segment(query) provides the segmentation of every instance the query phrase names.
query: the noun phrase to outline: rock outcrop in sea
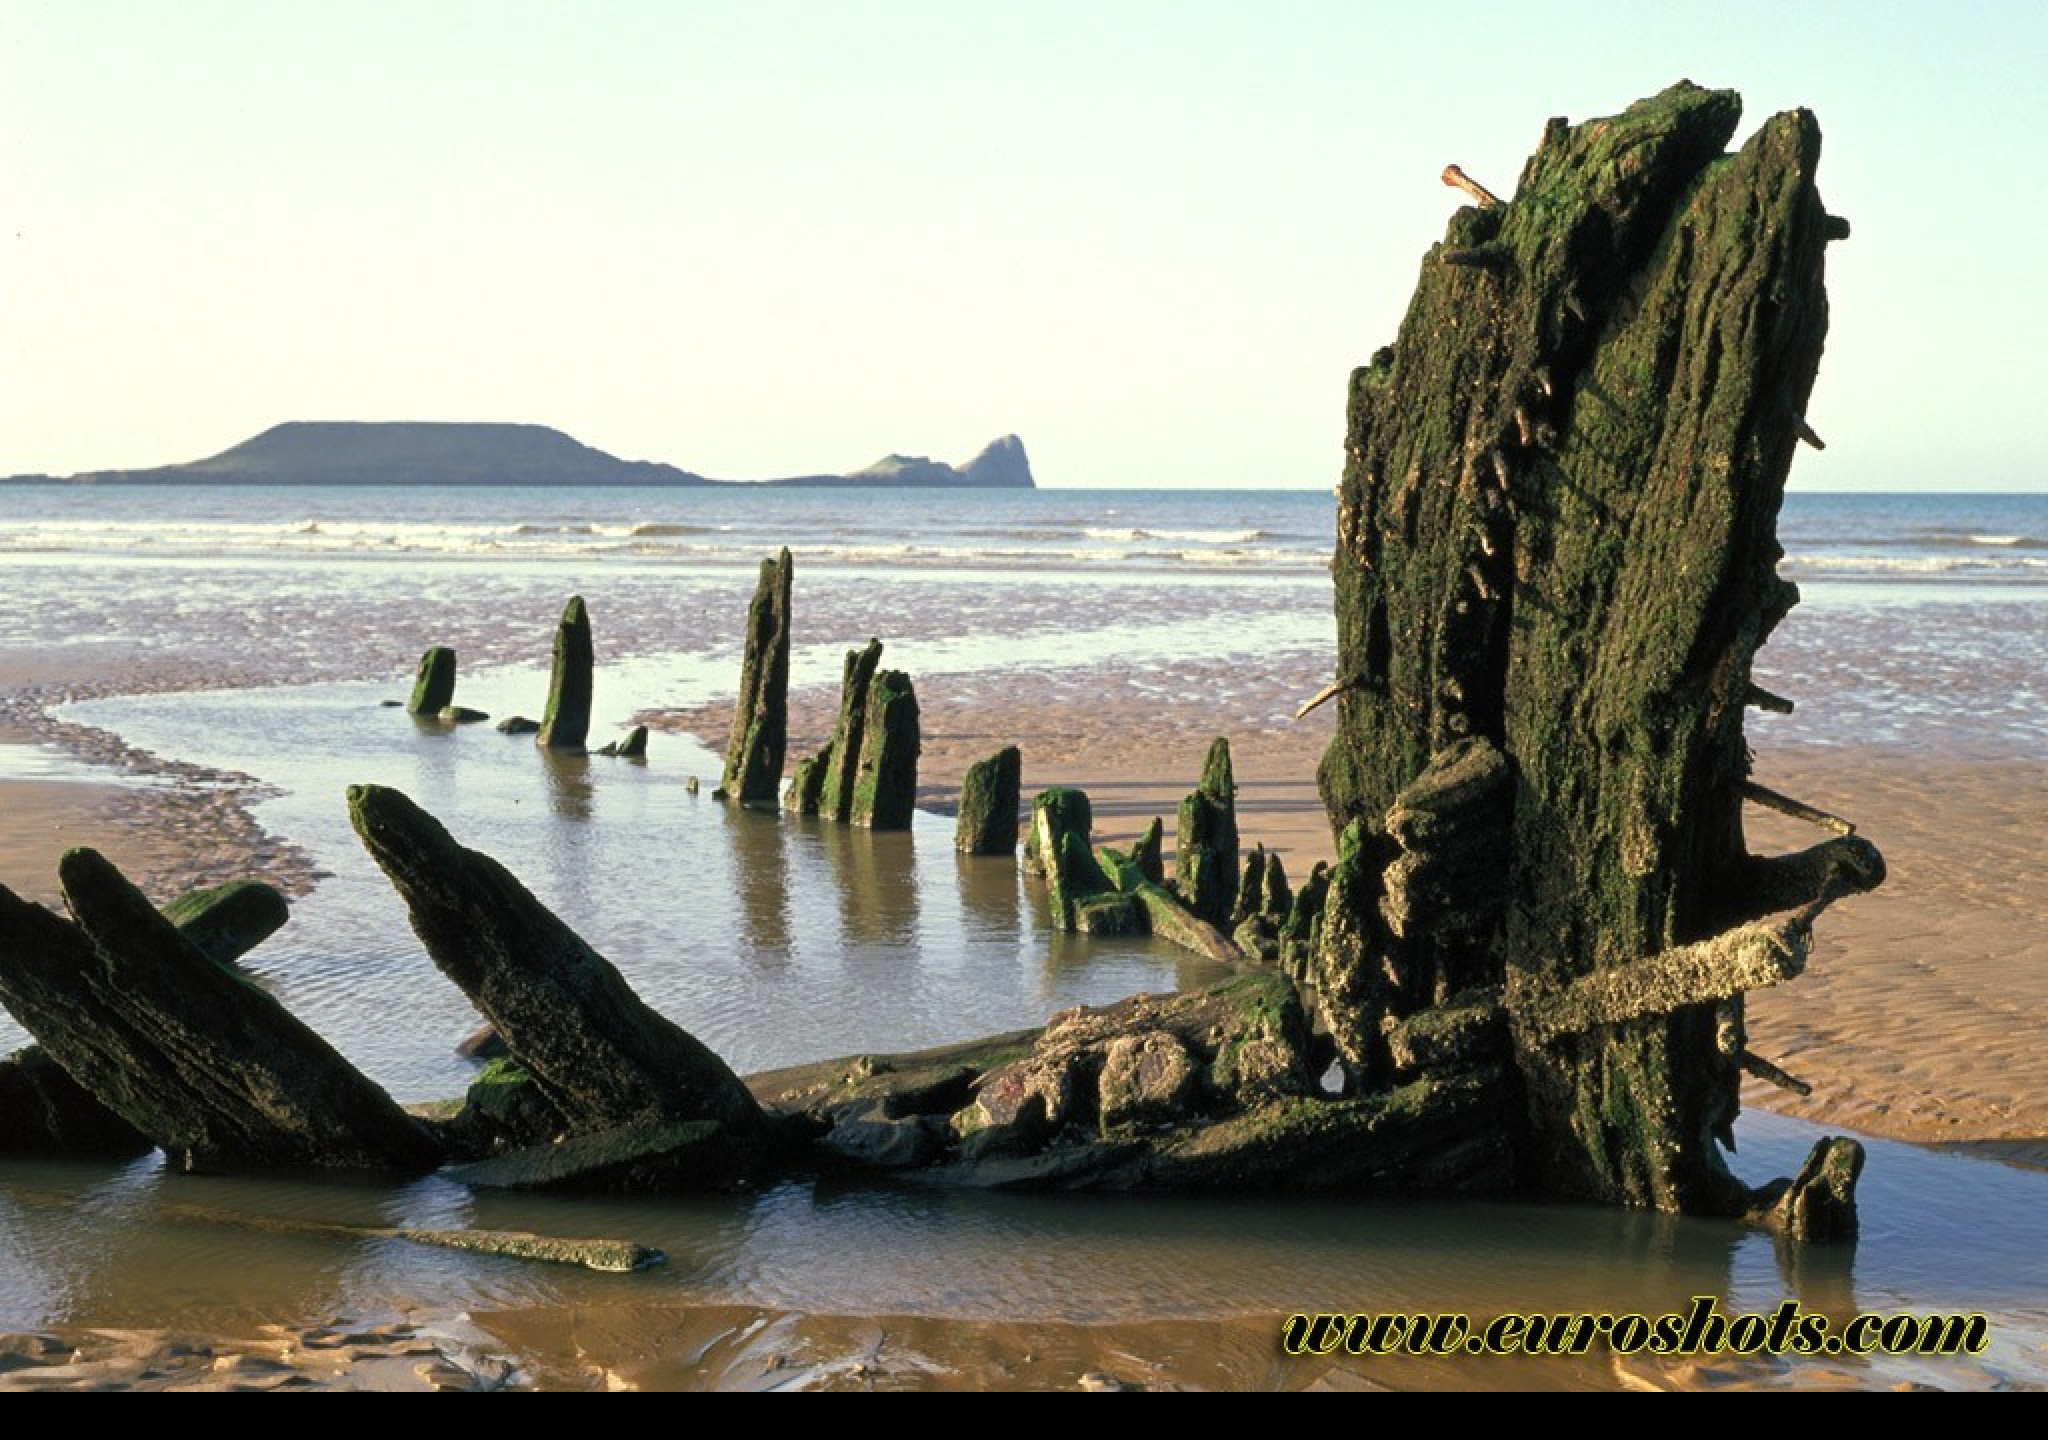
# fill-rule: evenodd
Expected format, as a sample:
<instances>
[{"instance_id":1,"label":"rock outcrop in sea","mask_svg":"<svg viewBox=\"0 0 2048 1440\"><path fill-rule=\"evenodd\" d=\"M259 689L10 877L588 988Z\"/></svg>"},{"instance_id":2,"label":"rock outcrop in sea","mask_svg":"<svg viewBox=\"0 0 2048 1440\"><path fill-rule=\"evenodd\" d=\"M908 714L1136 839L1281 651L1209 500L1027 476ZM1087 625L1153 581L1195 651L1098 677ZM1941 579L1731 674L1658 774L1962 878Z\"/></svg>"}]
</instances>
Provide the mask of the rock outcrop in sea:
<instances>
[{"instance_id":1,"label":"rock outcrop in sea","mask_svg":"<svg viewBox=\"0 0 2048 1440\"><path fill-rule=\"evenodd\" d=\"M698 488L756 485L802 488L1033 488L1035 484L1022 443L1014 434L1000 437L962 465L894 454L852 473L809 474L755 481L714 479L670 464L625 460L540 425L460 422L295 421L277 425L214 456L192 462L135 470L88 472L70 476L20 475L0 478L0 485L13 484L331 486L454 486Z\"/></svg>"}]
</instances>

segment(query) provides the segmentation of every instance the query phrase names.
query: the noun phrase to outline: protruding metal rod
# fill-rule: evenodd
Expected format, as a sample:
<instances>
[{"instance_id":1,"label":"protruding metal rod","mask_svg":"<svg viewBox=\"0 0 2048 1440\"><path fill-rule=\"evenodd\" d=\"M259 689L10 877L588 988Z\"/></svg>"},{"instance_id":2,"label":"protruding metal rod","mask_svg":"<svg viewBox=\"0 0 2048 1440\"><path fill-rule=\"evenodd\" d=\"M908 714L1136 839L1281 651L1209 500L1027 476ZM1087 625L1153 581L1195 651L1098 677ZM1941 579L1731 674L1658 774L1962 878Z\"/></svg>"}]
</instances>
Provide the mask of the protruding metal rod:
<instances>
[{"instance_id":1,"label":"protruding metal rod","mask_svg":"<svg viewBox=\"0 0 2048 1440\"><path fill-rule=\"evenodd\" d=\"M1854 823L1749 781L1743 781L1738 786L1738 791L1745 799L1762 806L1825 828L1845 837L1856 834Z\"/></svg>"},{"instance_id":2,"label":"protruding metal rod","mask_svg":"<svg viewBox=\"0 0 2048 1440\"><path fill-rule=\"evenodd\" d=\"M1794 713L1794 702L1765 690L1752 682L1747 688L1745 695L1745 702L1748 706L1772 713L1788 715Z\"/></svg>"},{"instance_id":3,"label":"protruding metal rod","mask_svg":"<svg viewBox=\"0 0 2048 1440\"><path fill-rule=\"evenodd\" d=\"M1298 708L1293 717L1297 721L1354 686L1355 680L1346 678L1334 681L1318 692Z\"/></svg>"},{"instance_id":4,"label":"protruding metal rod","mask_svg":"<svg viewBox=\"0 0 2048 1440\"><path fill-rule=\"evenodd\" d=\"M1811 427L1803 416L1794 416L1794 422L1797 438L1816 450L1826 450L1826 444Z\"/></svg>"},{"instance_id":5,"label":"protruding metal rod","mask_svg":"<svg viewBox=\"0 0 2048 1440\"><path fill-rule=\"evenodd\" d=\"M1812 1096L1813 1086L1793 1076L1778 1066L1744 1048L1733 1057L1744 1073L1780 1089L1801 1097Z\"/></svg>"},{"instance_id":6,"label":"protruding metal rod","mask_svg":"<svg viewBox=\"0 0 2048 1440\"><path fill-rule=\"evenodd\" d=\"M1465 174L1459 166L1451 164L1443 170L1441 177L1444 184L1462 191L1470 197L1482 208L1495 208L1503 204L1499 198Z\"/></svg>"}]
</instances>

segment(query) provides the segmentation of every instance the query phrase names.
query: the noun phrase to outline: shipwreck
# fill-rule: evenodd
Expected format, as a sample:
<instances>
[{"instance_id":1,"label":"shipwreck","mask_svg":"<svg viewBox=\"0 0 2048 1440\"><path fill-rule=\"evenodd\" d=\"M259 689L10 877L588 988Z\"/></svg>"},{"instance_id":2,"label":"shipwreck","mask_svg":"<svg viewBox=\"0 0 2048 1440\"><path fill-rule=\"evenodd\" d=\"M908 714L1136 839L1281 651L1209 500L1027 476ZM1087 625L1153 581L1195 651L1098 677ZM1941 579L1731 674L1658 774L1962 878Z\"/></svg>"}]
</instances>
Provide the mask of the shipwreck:
<instances>
[{"instance_id":1,"label":"shipwreck","mask_svg":"<svg viewBox=\"0 0 2048 1440\"><path fill-rule=\"evenodd\" d=\"M1739 97L1682 83L1611 118L1549 124L1509 199L1448 168L1467 198L1427 256L1398 336L1353 375L1333 574L1339 641L1331 685L1304 705L1336 704L1336 734L1319 771L1337 858L1298 879L1239 837L1228 743L1220 740L1181 811L1171 873L1159 823L1128 853L1094 846L1086 795L1049 789L1024 808L1017 751L1000 751L969 777L956 844L972 854L1013 854L1044 879L1053 924L1094 933L1150 932L1237 968L1227 984L1056 1015L1045 1027L913 1054L854 1056L743 1078L677 1023L642 1004L612 966L507 873L396 791L358 786L348 798L356 833L397 890L429 955L490 1024L502 1052L460 1100L403 1109L235 969L235 959L285 920L280 896L242 885L158 909L91 850L62 861L67 919L0 891L0 1000L39 1043L0 1066L0 1146L78 1154L165 1152L179 1168L314 1166L448 1172L478 1187L721 1186L805 1170L851 1170L913 1183L1029 1188L1515 1191L1756 1222L1810 1241L1853 1237L1860 1146L1823 1139L1799 1175L1752 1190L1727 1168L1744 1076L1802 1086L1751 1046L1743 995L1799 976L1826 906L1882 882L1881 856L1852 826L1751 782L1746 715L1790 708L1752 682L1752 658L1799 597L1776 572L1775 520L1824 346L1826 247L1849 233L1815 188L1821 132L1803 110L1773 116L1733 153ZM907 826L918 753L918 706L907 675L880 669L880 642L848 654L838 731L783 787L793 561L786 550L761 569L721 796L882 830ZM590 621L579 598L564 617L540 746L581 748L589 723ZM1811 818L1827 834L1795 854L1752 855L1742 825L1752 804ZM423 659L412 711L441 717L452 703L454 656Z\"/></svg>"}]
</instances>

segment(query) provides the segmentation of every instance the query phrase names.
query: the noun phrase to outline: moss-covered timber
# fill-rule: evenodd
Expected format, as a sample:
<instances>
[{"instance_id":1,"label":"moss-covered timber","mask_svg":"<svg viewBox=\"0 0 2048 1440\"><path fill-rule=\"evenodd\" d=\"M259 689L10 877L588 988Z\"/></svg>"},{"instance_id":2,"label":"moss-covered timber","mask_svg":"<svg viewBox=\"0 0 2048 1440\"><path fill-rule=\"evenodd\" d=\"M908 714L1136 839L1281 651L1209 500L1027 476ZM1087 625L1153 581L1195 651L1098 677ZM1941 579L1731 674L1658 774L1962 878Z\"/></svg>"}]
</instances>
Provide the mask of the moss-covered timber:
<instances>
[{"instance_id":1,"label":"moss-covered timber","mask_svg":"<svg viewBox=\"0 0 2048 1440\"><path fill-rule=\"evenodd\" d=\"M219 964L233 964L287 924L290 917L289 903L281 892L263 881L242 880L187 893L161 907L161 915L178 929L183 938Z\"/></svg>"},{"instance_id":2,"label":"moss-covered timber","mask_svg":"<svg viewBox=\"0 0 2048 1440\"><path fill-rule=\"evenodd\" d=\"M1773 116L1733 155L1739 97L1682 84L1606 120L1550 123L1509 202L1460 210L1427 258L1396 342L1353 376L1336 560L1340 720L1319 777L1334 826L1355 825L1362 875L1334 874L1321 968L1334 1040L1358 1073L1372 1073L1380 1023L1441 999L1442 980L1504 987L1526 1106L1512 1132L1524 1185L1622 1203L1712 1214L1741 1214L1753 1198L1726 1170L1716 1144L1737 1112L1738 1060L1717 1047L1713 994L1752 983L1741 944L1699 952L1742 913L1742 880L1756 871L1743 843L1744 720L1753 654L1798 597L1776 574L1775 518L1827 332L1823 258L1832 223L1815 188L1820 129L1804 110ZM1420 862L1386 879L1405 842L1389 828L1401 792L1450 747L1477 738L1496 748L1512 773L1511 814L1489 915L1483 889L1444 869L1452 890L1413 905ZM1653 975L1588 979L1668 955L1737 966L1659 991ZM1830 855L1838 894L1876 882L1871 857ZM1572 1009L1608 1022L1560 1030ZM1779 866L1777 890L1793 892L1803 875Z\"/></svg>"},{"instance_id":3,"label":"moss-covered timber","mask_svg":"<svg viewBox=\"0 0 2048 1440\"><path fill-rule=\"evenodd\" d=\"M1176 863L1176 890L1189 910L1213 926L1228 927L1240 883L1238 837L1235 816L1235 784L1228 740L1219 736L1211 744L1197 788L1184 799L1180 807Z\"/></svg>"},{"instance_id":4,"label":"moss-covered timber","mask_svg":"<svg viewBox=\"0 0 2048 1440\"><path fill-rule=\"evenodd\" d=\"M791 598L794 560L786 547L775 558L762 561L756 590L749 607L740 684L719 789L727 797L748 808L774 809L778 801L787 748L787 702L791 641Z\"/></svg>"},{"instance_id":5,"label":"moss-covered timber","mask_svg":"<svg viewBox=\"0 0 2048 1440\"><path fill-rule=\"evenodd\" d=\"M750 1142L763 1128L758 1106L723 1061L685 1031L643 1004L614 968L490 857L460 847L439 823L395 790L359 785L348 792L351 818L359 838L408 906L414 929L435 963L495 1027L519 1068L525 1071L575 1134L605 1132L632 1125L711 1121L736 1143Z\"/></svg>"},{"instance_id":6,"label":"moss-covered timber","mask_svg":"<svg viewBox=\"0 0 2048 1440\"><path fill-rule=\"evenodd\" d=\"M868 695L885 648L879 638L871 638L862 649L846 651L843 663L840 707L832 740L819 756L823 768L817 814L843 824L852 821L855 791L867 721Z\"/></svg>"},{"instance_id":7,"label":"moss-covered timber","mask_svg":"<svg viewBox=\"0 0 2048 1440\"><path fill-rule=\"evenodd\" d=\"M961 784L955 844L958 851L974 855L1014 855L1019 840L1021 793L1021 750L1012 745L969 767Z\"/></svg>"},{"instance_id":8,"label":"moss-covered timber","mask_svg":"<svg viewBox=\"0 0 2048 1440\"><path fill-rule=\"evenodd\" d=\"M594 644L590 619L583 597L575 596L568 600L556 631L549 693L536 741L539 747L577 753L586 749L594 691Z\"/></svg>"},{"instance_id":9,"label":"moss-covered timber","mask_svg":"<svg viewBox=\"0 0 2048 1440\"><path fill-rule=\"evenodd\" d=\"M849 820L856 827L888 831L909 829L915 808L921 740L920 713L912 681L903 671L885 670L874 673L868 692L860 740L858 765L853 778Z\"/></svg>"},{"instance_id":10,"label":"moss-covered timber","mask_svg":"<svg viewBox=\"0 0 2048 1440\"><path fill-rule=\"evenodd\" d=\"M408 712L416 716L434 717L453 703L457 680L457 654L451 647L435 646L424 652L417 669L415 685L406 706Z\"/></svg>"},{"instance_id":11,"label":"moss-covered timber","mask_svg":"<svg viewBox=\"0 0 2048 1440\"><path fill-rule=\"evenodd\" d=\"M0 889L0 1001L78 1085L184 1169L282 1166L419 1171L439 1163L439 1146L423 1128L261 987L192 944L98 852L74 849L60 860L59 883L75 924Z\"/></svg>"}]
</instances>

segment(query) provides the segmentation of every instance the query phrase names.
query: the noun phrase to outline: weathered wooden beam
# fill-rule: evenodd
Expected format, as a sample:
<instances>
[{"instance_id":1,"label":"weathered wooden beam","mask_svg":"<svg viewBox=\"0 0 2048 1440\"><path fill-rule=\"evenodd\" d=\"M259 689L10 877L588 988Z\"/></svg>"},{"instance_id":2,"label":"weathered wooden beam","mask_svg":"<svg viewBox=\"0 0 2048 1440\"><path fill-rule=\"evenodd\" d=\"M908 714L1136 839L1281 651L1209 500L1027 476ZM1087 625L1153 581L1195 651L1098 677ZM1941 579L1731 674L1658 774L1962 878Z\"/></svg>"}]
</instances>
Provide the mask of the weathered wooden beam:
<instances>
[{"instance_id":1,"label":"weathered wooden beam","mask_svg":"<svg viewBox=\"0 0 2048 1440\"><path fill-rule=\"evenodd\" d=\"M358 785L349 790L350 817L359 838L410 909L414 929L435 963L494 1026L516 1060L577 1131L595 1131L650 1121L713 1121L741 1141L757 1134L762 1124L758 1106L723 1061L680 1027L643 1004L612 965L534 897L499 862L457 844L440 823L396 790Z\"/></svg>"},{"instance_id":2,"label":"weathered wooden beam","mask_svg":"<svg viewBox=\"0 0 2048 1440\"><path fill-rule=\"evenodd\" d=\"M910 676L899 670L877 671L869 687L857 771L854 777L849 820L856 827L885 831L909 830L914 815L921 744L921 713Z\"/></svg>"},{"instance_id":3,"label":"weathered wooden beam","mask_svg":"<svg viewBox=\"0 0 2048 1440\"><path fill-rule=\"evenodd\" d=\"M762 561L757 588L749 608L740 686L718 791L744 807L774 809L778 802L787 747L787 698L791 644L791 596L794 560L786 547L775 558Z\"/></svg>"},{"instance_id":4,"label":"weathered wooden beam","mask_svg":"<svg viewBox=\"0 0 2048 1440\"><path fill-rule=\"evenodd\" d=\"M453 703L456 686L457 655L453 649L443 646L433 646L424 653L418 665L415 685L405 708L412 715L432 717Z\"/></svg>"},{"instance_id":5,"label":"weathered wooden beam","mask_svg":"<svg viewBox=\"0 0 2048 1440\"><path fill-rule=\"evenodd\" d=\"M1216 926L1227 924L1239 881L1239 840L1235 816L1235 783L1228 739L1219 736L1211 744L1197 788L1183 800L1179 812L1175 889L1183 904L1198 917Z\"/></svg>"},{"instance_id":6,"label":"weathered wooden beam","mask_svg":"<svg viewBox=\"0 0 2048 1440\"><path fill-rule=\"evenodd\" d=\"M1591 973L1551 993L1509 992L1509 1006L1517 1029L1541 1039L1662 1015L1690 1006L1720 1001L1748 991L1778 985L1803 973L1811 942L1810 926L1795 916L1773 922L1746 925L1713 938Z\"/></svg>"},{"instance_id":7,"label":"weathered wooden beam","mask_svg":"<svg viewBox=\"0 0 2048 1440\"><path fill-rule=\"evenodd\" d=\"M1774 857L1745 856L1722 886L1709 910L1718 924L1731 925L1875 889L1886 877L1886 868L1881 854L1864 836L1840 835L1804 850Z\"/></svg>"},{"instance_id":8,"label":"weathered wooden beam","mask_svg":"<svg viewBox=\"0 0 2048 1440\"><path fill-rule=\"evenodd\" d=\"M425 1130L265 990L193 946L98 852L74 849L60 861L59 880L75 925L0 890L0 1001L79 1085L184 1168L295 1166L418 1171L439 1163L440 1147Z\"/></svg>"},{"instance_id":9,"label":"weathered wooden beam","mask_svg":"<svg viewBox=\"0 0 2048 1440\"><path fill-rule=\"evenodd\" d=\"M1190 912L1172 892L1148 878L1136 860L1105 848L1095 851L1098 864L1116 890L1139 906L1147 932L1220 965L1241 965L1247 959L1240 947L1222 930Z\"/></svg>"},{"instance_id":10,"label":"weathered wooden beam","mask_svg":"<svg viewBox=\"0 0 2048 1440\"><path fill-rule=\"evenodd\" d=\"M1020 831L1021 781L1021 751L1012 745L969 767L961 784L955 842L957 851L977 855L1015 855Z\"/></svg>"},{"instance_id":11,"label":"weathered wooden beam","mask_svg":"<svg viewBox=\"0 0 2048 1440\"><path fill-rule=\"evenodd\" d=\"M282 893L264 881L244 880L187 893L161 907L161 915L176 927L184 939L219 964L232 964L278 931L290 920L289 905Z\"/></svg>"},{"instance_id":12,"label":"weathered wooden beam","mask_svg":"<svg viewBox=\"0 0 2048 1440\"><path fill-rule=\"evenodd\" d=\"M825 763L818 814L841 823L852 822L854 794L863 752L870 692L884 649L881 641L872 637L861 650L846 652L843 667L840 708L832 740L821 755Z\"/></svg>"},{"instance_id":13,"label":"weathered wooden beam","mask_svg":"<svg viewBox=\"0 0 2048 1440\"><path fill-rule=\"evenodd\" d=\"M594 644L588 610L581 596L574 596L568 601L556 631L549 694L535 743L544 748L574 753L585 750L590 724L594 689Z\"/></svg>"}]
</instances>

